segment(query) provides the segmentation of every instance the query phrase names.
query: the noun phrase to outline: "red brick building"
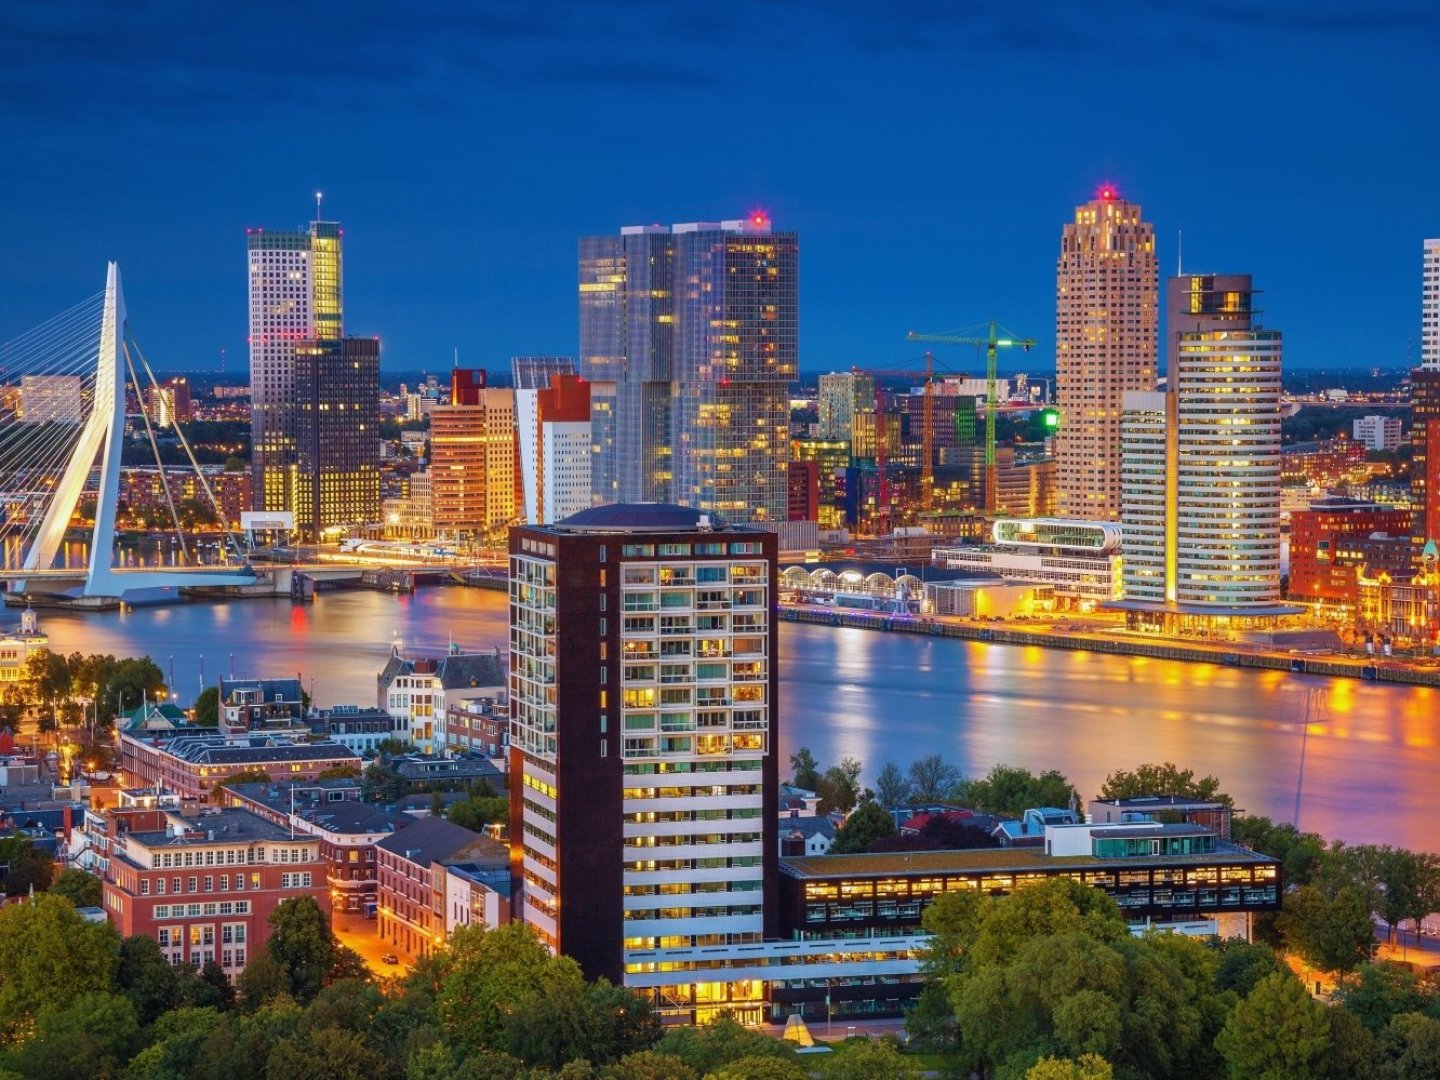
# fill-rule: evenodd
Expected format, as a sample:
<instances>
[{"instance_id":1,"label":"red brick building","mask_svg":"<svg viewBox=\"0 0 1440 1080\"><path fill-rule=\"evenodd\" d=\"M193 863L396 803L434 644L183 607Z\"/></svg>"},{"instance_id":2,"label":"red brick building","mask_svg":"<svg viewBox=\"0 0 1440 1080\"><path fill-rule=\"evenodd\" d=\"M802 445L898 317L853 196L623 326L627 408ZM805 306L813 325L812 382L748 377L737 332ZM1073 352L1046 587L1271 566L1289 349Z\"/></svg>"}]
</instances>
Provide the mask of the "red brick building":
<instances>
[{"instance_id":1,"label":"red brick building","mask_svg":"<svg viewBox=\"0 0 1440 1080\"><path fill-rule=\"evenodd\" d=\"M271 781L317 779L320 772L335 767L361 768L363 761L353 750L334 742L311 742L279 736L250 736L235 739L217 735L185 735L173 738L147 737L145 732L124 732L120 738L121 768L127 788L159 787L202 803L216 801L213 791L241 772L265 771Z\"/></svg>"},{"instance_id":2,"label":"red brick building","mask_svg":"<svg viewBox=\"0 0 1440 1080\"><path fill-rule=\"evenodd\" d=\"M1401 568L1409 566L1408 538L1411 530L1411 511L1348 498L1332 497L1312 503L1310 509L1291 514L1289 598L1353 605L1358 601L1360 573L1370 566L1375 573L1388 567L1391 547L1402 561ZM1377 533L1389 538L1407 538L1406 543L1385 544L1372 539Z\"/></svg>"},{"instance_id":3,"label":"red brick building","mask_svg":"<svg viewBox=\"0 0 1440 1080\"><path fill-rule=\"evenodd\" d=\"M106 811L106 836L98 842L103 868L103 906L110 921L122 936L141 934L154 938L172 965L218 963L233 978L264 945L269 935L269 915L285 900L310 895L328 915L330 902L319 838L297 834L242 809L207 810L194 817L163 808Z\"/></svg>"},{"instance_id":4,"label":"red brick building","mask_svg":"<svg viewBox=\"0 0 1440 1080\"><path fill-rule=\"evenodd\" d=\"M788 465L788 506L787 521L819 521L819 486L820 466L818 460L792 460Z\"/></svg>"},{"instance_id":5,"label":"red brick building","mask_svg":"<svg viewBox=\"0 0 1440 1080\"><path fill-rule=\"evenodd\" d=\"M413 956L425 956L445 941L447 929L447 866L456 863L497 870L509 868L509 848L495 840L436 817L426 818L377 843L379 890L378 935Z\"/></svg>"}]
</instances>

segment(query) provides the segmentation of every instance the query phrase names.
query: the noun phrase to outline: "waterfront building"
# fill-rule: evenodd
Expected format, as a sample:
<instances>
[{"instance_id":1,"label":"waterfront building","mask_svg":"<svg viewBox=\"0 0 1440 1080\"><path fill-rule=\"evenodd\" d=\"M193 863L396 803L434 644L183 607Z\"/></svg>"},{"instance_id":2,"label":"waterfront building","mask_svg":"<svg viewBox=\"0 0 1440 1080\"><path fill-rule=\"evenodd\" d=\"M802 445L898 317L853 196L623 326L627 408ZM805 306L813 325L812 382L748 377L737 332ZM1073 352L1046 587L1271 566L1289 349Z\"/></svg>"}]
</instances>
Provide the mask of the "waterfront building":
<instances>
[{"instance_id":1,"label":"waterfront building","mask_svg":"<svg viewBox=\"0 0 1440 1080\"><path fill-rule=\"evenodd\" d=\"M300 678L269 679L223 678L218 683L219 707L219 734L230 736L254 733L287 734L308 730L304 715L304 693Z\"/></svg>"},{"instance_id":2,"label":"waterfront building","mask_svg":"<svg viewBox=\"0 0 1440 1080\"><path fill-rule=\"evenodd\" d=\"M300 343L336 342L343 337L342 231L336 222L314 221L304 230L286 231L247 229L253 507L256 511L290 511L295 509L294 472L297 463L296 420L296 351ZM373 412L364 419L373 423Z\"/></svg>"},{"instance_id":3,"label":"waterfront building","mask_svg":"<svg viewBox=\"0 0 1440 1080\"><path fill-rule=\"evenodd\" d=\"M404 540L429 540L434 538L433 499L430 470L421 468L414 471L402 482L402 494L392 498L386 498L381 506L385 521L385 538Z\"/></svg>"},{"instance_id":4,"label":"waterfront building","mask_svg":"<svg viewBox=\"0 0 1440 1080\"><path fill-rule=\"evenodd\" d=\"M592 463L591 384L575 374L554 373L545 387L515 390L515 413L519 444L518 451L523 497L519 520L529 524L549 524L591 506Z\"/></svg>"},{"instance_id":5,"label":"waterfront building","mask_svg":"<svg viewBox=\"0 0 1440 1080\"><path fill-rule=\"evenodd\" d=\"M992 525L990 544L935 548L931 558L937 565L982 574L993 574L1012 582L1050 584L1062 606L1091 610L1098 605L1119 599L1122 594L1121 528L1115 523L1049 518L1001 518Z\"/></svg>"},{"instance_id":6,"label":"waterfront building","mask_svg":"<svg viewBox=\"0 0 1440 1080\"><path fill-rule=\"evenodd\" d=\"M818 379L818 427L816 438L822 441L851 441L855 415L873 413L876 409L876 384L874 375L857 370L847 372L823 374Z\"/></svg>"},{"instance_id":7,"label":"waterfront building","mask_svg":"<svg viewBox=\"0 0 1440 1080\"><path fill-rule=\"evenodd\" d=\"M622 228L620 236L582 238L580 246L581 373L594 384L591 401L608 400L608 412L597 432L593 498L598 502L663 502L674 498L737 521L777 522L786 520L789 443L789 383L796 374L798 241L794 233L774 232L767 216L757 213L743 220Z\"/></svg>"},{"instance_id":8,"label":"waterfront building","mask_svg":"<svg viewBox=\"0 0 1440 1080\"><path fill-rule=\"evenodd\" d=\"M218 503L222 520L210 523L212 527L238 529L241 522L241 514L251 509L251 476L248 470L231 472L218 465L200 465L198 471L188 466L124 466L120 475L119 500L132 525L141 528L158 524L162 527L171 527L170 507L172 503L178 508L187 502L201 506L208 512L213 512L211 494Z\"/></svg>"},{"instance_id":9,"label":"waterfront building","mask_svg":"<svg viewBox=\"0 0 1440 1080\"><path fill-rule=\"evenodd\" d=\"M422 754L435 754L446 750L444 723L447 710L466 698L501 697L506 685L505 665L497 650L476 653L466 652L453 643L448 652L440 656L406 656L396 646L377 678L377 705L395 720L395 737L413 744Z\"/></svg>"},{"instance_id":10,"label":"waterfront building","mask_svg":"<svg viewBox=\"0 0 1440 1080\"><path fill-rule=\"evenodd\" d=\"M106 829L98 856L103 872L103 909L121 937L143 934L154 939L171 965L218 963L232 981L265 946L270 933L269 917L283 901L310 896L328 916L331 907L319 837L301 835L245 810L214 807L193 818L168 809L109 810L103 813Z\"/></svg>"},{"instance_id":11,"label":"waterfront building","mask_svg":"<svg viewBox=\"0 0 1440 1080\"><path fill-rule=\"evenodd\" d=\"M211 734L188 734L168 739L165 733L120 732L120 768L127 788L160 787L201 803L213 802L215 791L238 773L262 772L274 779L315 780L322 771L339 768L359 769L363 762L357 754L336 742L308 742L308 729L304 735L250 734L234 737Z\"/></svg>"},{"instance_id":12,"label":"waterfront building","mask_svg":"<svg viewBox=\"0 0 1440 1080\"><path fill-rule=\"evenodd\" d=\"M524 882L523 916L550 946L575 958L587 974L635 985L633 953L756 945L778 933L774 904L765 891L775 872L777 791L776 538L772 533L732 526L698 510L667 504L617 505L589 510L551 526L518 528L511 533L511 832L515 865ZM709 994L708 1007L756 1005L759 986L701 986L711 980L676 972L644 983L690 1009Z\"/></svg>"},{"instance_id":13,"label":"waterfront building","mask_svg":"<svg viewBox=\"0 0 1440 1080\"><path fill-rule=\"evenodd\" d=\"M338 340L310 340L293 343L293 394L290 419L293 426L294 462L290 486L296 529L317 539L380 522L379 339L349 337Z\"/></svg>"},{"instance_id":14,"label":"waterfront building","mask_svg":"<svg viewBox=\"0 0 1440 1080\"><path fill-rule=\"evenodd\" d=\"M343 745L365 758L373 757L385 741L395 737L395 721L386 710L378 708L364 708L354 705L337 705L332 708L312 711L307 721L312 732L319 737Z\"/></svg>"},{"instance_id":15,"label":"waterfront building","mask_svg":"<svg viewBox=\"0 0 1440 1080\"><path fill-rule=\"evenodd\" d=\"M29 676L28 664L30 657L49 648L49 637L41 630L37 613L32 608L27 608L22 612L20 624L16 631L0 634L0 686L28 681Z\"/></svg>"},{"instance_id":16,"label":"waterfront building","mask_svg":"<svg viewBox=\"0 0 1440 1080\"><path fill-rule=\"evenodd\" d=\"M410 815L363 801L358 779L330 779L313 781L289 781L273 783L247 783L228 786L220 791L221 805L242 809L296 834L319 839L319 855L333 913L374 915L378 900L377 843L417 820Z\"/></svg>"},{"instance_id":17,"label":"waterfront building","mask_svg":"<svg viewBox=\"0 0 1440 1080\"><path fill-rule=\"evenodd\" d=\"M1399 416L1377 415L1369 415L1352 421L1352 433L1354 440L1372 451L1392 451L1398 449L1402 440L1402 422Z\"/></svg>"},{"instance_id":18,"label":"waterfront building","mask_svg":"<svg viewBox=\"0 0 1440 1080\"><path fill-rule=\"evenodd\" d=\"M488 388L483 370L454 369L448 402L430 410L430 471L433 525L443 533L490 539L514 522L519 514L517 458L516 397L514 390Z\"/></svg>"},{"instance_id":19,"label":"waterfront building","mask_svg":"<svg viewBox=\"0 0 1440 1080\"><path fill-rule=\"evenodd\" d=\"M1363 573L1359 582L1359 624L1362 629L1402 638L1417 646L1440 647L1440 548L1431 539L1422 548L1419 565L1403 571Z\"/></svg>"},{"instance_id":20,"label":"waterfront building","mask_svg":"<svg viewBox=\"0 0 1440 1080\"><path fill-rule=\"evenodd\" d=\"M1440 538L1440 363L1433 367L1422 367L1411 372L1411 443L1413 450L1411 469L1412 500L1416 511L1413 537L1418 565L1420 549L1430 540Z\"/></svg>"},{"instance_id":21,"label":"waterfront building","mask_svg":"<svg viewBox=\"0 0 1440 1080\"><path fill-rule=\"evenodd\" d=\"M1336 495L1313 502L1306 510L1290 513L1289 572L1288 595L1292 600L1315 601L1352 608L1359 602L1359 578L1368 568L1371 577L1410 569L1411 555L1409 540L1412 514L1409 510Z\"/></svg>"},{"instance_id":22,"label":"waterfront building","mask_svg":"<svg viewBox=\"0 0 1440 1080\"><path fill-rule=\"evenodd\" d=\"M1124 397L1123 436L1124 599L1118 603L1136 627L1170 631L1248 625L1299 612L1280 603L1280 438L1281 336L1256 324L1248 275L1184 275L1169 284L1171 368L1167 391L1129 392Z\"/></svg>"},{"instance_id":23,"label":"waterfront building","mask_svg":"<svg viewBox=\"0 0 1440 1080\"><path fill-rule=\"evenodd\" d=\"M377 935L412 956L423 957L445 944L449 898L447 867L462 863L479 870L499 871L508 869L509 855L505 845L487 836L463 828L438 817L428 817L377 842L378 910ZM508 908L508 894L504 903L488 905L498 916L500 907ZM483 887L483 880L471 878L473 883ZM484 912L487 906L482 902L479 909Z\"/></svg>"},{"instance_id":24,"label":"waterfront building","mask_svg":"<svg viewBox=\"0 0 1440 1080\"><path fill-rule=\"evenodd\" d=\"M466 697L446 707L443 723L443 744L449 753L479 753L491 758L508 757L509 729L509 703L503 692L496 696Z\"/></svg>"},{"instance_id":25,"label":"waterfront building","mask_svg":"<svg viewBox=\"0 0 1440 1080\"><path fill-rule=\"evenodd\" d=\"M1113 188L1105 187L1096 198L1076 208L1073 221L1064 225L1057 268L1056 398L1063 420L1056 440L1058 508L1061 518L1119 520L1121 512L1121 416L1124 393L1154 391L1157 380L1158 316L1158 269L1152 225L1143 219L1140 206L1120 197Z\"/></svg>"}]
</instances>

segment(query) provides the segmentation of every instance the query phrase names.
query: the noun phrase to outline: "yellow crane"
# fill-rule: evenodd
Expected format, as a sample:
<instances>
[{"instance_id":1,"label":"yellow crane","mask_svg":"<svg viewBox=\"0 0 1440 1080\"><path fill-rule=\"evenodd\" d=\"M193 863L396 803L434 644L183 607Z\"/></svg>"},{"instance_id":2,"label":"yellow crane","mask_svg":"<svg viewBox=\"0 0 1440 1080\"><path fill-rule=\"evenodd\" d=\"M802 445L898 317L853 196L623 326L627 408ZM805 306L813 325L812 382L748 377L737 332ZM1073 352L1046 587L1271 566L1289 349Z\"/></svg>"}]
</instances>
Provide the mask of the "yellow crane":
<instances>
[{"instance_id":1,"label":"yellow crane","mask_svg":"<svg viewBox=\"0 0 1440 1080\"><path fill-rule=\"evenodd\" d=\"M997 378L997 353L999 348L1019 347L1027 352L1036 345L1036 340L1019 338L992 319L988 324L988 334L983 337L961 332L939 333L919 333L912 331L907 334L907 340L915 341L965 345L986 348L986 372L987 386L984 453L985 475L984 509L987 515L995 513L997 501L997 479L995 465L995 424L998 411Z\"/></svg>"}]
</instances>

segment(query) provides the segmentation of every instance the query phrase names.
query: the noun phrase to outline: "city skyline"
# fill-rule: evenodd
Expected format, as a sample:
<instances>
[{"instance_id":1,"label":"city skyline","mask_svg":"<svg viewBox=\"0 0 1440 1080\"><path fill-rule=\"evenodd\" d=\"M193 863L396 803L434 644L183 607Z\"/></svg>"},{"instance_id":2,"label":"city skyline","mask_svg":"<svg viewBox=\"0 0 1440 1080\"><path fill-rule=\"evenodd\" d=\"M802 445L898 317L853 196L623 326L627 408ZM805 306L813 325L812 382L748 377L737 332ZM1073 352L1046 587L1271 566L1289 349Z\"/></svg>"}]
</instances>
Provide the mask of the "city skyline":
<instances>
[{"instance_id":1,"label":"city skyline","mask_svg":"<svg viewBox=\"0 0 1440 1080\"><path fill-rule=\"evenodd\" d=\"M228 374L243 369L244 315L233 243L247 225L298 224L312 215L314 190L325 191L324 214L350 223L351 300L368 318L354 329L384 339L387 371L444 368L458 346L462 365L498 368L512 355L576 351L575 240L622 223L739 216L759 207L807 238L802 280L801 371L902 363L916 355L904 332L966 326L993 316L1040 341L1035 365L1050 364L1052 222L1108 182L1147 208L1165 273L1176 264L1183 229L1186 268L1205 273L1243 264L1285 299L1266 306L1286 331L1289 367L1418 363L1420 350L1415 279L1423 240L1440 232L1426 197L1437 153L1422 77L1438 17L1428 9L1396 2L1357 13L1338 3L1173 13L1124 4L1097 21L1071 9L908 12L903 23L871 6L675 13L662 5L493 7L359 19L323 5L284 22L278 41L333 41L348 64L292 65L263 17L233 24L204 11L54 13L22 4L0 15L8 109L0 127L12 152L9 198L0 213L11 241L0 267L0 340L7 340L88 293L95 265L113 255L127 268L137 332L160 367L215 370L223 347ZM1225 154L1194 155L1195 125L1172 121L1200 84L1216 113L1244 110L1251 123L1225 126ZM671 137L620 158L606 117L640 112ZM749 149L733 168L714 168L712 126L685 123L693 116L724 117ZM1073 122L1058 100L1111 100L1128 88L1103 130ZM336 169L335 143L361 147L374 163L362 176ZM1101 66L1089 59L1120 23L1122 45ZM1234 69L1250 71L1242 91L1214 78ZM580 185L573 164L612 162ZM954 351L947 362L974 370L973 356ZM95 170L96 156L126 167Z\"/></svg>"}]
</instances>

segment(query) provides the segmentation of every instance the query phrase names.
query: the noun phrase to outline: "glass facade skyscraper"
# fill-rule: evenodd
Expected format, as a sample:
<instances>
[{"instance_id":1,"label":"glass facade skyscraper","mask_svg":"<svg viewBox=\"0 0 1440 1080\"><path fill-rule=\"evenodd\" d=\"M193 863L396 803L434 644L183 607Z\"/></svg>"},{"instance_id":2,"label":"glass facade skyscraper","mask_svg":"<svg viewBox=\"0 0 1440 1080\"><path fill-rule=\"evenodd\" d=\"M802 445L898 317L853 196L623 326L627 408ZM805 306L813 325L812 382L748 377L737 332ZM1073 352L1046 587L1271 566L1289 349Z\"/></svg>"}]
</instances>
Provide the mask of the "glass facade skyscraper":
<instances>
[{"instance_id":1,"label":"glass facade skyscraper","mask_svg":"<svg viewBox=\"0 0 1440 1080\"><path fill-rule=\"evenodd\" d=\"M794 233L775 233L764 214L745 219L712 223L627 227L617 236L584 237L580 243L580 307L581 373L592 382L595 456L592 494L596 502L680 502L745 522L784 522L787 508L788 388L797 367L797 239Z\"/></svg>"}]
</instances>

